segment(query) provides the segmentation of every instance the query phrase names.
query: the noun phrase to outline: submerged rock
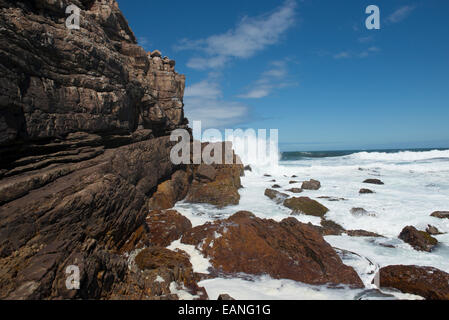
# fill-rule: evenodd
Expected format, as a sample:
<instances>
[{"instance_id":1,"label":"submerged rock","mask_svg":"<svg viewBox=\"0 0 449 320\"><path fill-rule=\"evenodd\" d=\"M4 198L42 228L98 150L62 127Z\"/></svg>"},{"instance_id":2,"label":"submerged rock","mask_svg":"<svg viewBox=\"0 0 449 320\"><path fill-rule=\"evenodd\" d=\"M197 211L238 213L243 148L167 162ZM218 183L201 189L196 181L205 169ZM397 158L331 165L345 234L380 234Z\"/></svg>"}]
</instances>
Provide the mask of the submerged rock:
<instances>
[{"instance_id":1,"label":"submerged rock","mask_svg":"<svg viewBox=\"0 0 449 320\"><path fill-rule=\"evenodd\" d=\"M293 214L303 214L315 216L322 217L330 210L318 202L307 197L294 197L284 201L284 206L293 210Z\"/></svg>"},{"instance_id":2,"label":"submerged rock","mask_svg":"<svg viewBox=\"0 0 449 320\"><path fill-rule=\"evenodd\" d=\"M433 238L431 235L426 232L417 230L414 226L408 226L404 228L398 238L409 244L416 250L420 251L424 251L431 252L432 250L438 243L437 239Z\"/></svg>"},{"instance_id":3,"label":"submerged rock","mask_svg":"<svg viewBox=\"0 0 449 320\"><path fill-rule=\"evenodd\" d=\"M393 266L388 266L380 269L380 286L384 288L394 288L406 293L414 294L423 297L428 300L449 300L449 274L436 268L431 267L397 265Z\"/></svg>"},{"instance_id":4,"label":"submerged rock","mask_svg":"<svg viewBox=\"0 0 449 320\"><path fill-rule=\"evenodd\" d=\"M373 217L377 215L374 213L369 212L363 208L352 208L350 211L351 214L355 216L369 216Z\"/></svg>"},{"instance_id":5,"label":"submerged rock","mask_svg":"<svg viewBox=\"0 0 449 320\"><path fill-rule=\"evenodd\" d=\"M303 192L304 191L300 188L293 188L286 190L286 191L298 194Z\"/></svg>"},{"instance_id":6,"label":"submerged rock","mask_svg":"<svg viewBox=\"0 0 449 320\"><path fill-rule=\"evenodd\" d=\"M432 212L431 216L434 217L442 219L449 219L449 211L437 211L433 213Z\"/></svg>"},{"instance_id":7,"label":"submerged rock","mask_svg":"<svg viewBox=\"0 0 449 320\"><path fill-rule=\"evenodd\" d=\"M428 225L427 229L426 230L427 233L431 235L439 235L444 234L442 233L438 230L439 229L431 225Z\"/></svg>"},{"instance_id":8,"label":"submerged rock","mask_svg":"<svg viewBox=\"0 0 449 320\"><path fill-rule=\"evenodd\" d=\"M228 219L193 228L183 236L182 243L197 246L210 261L216 270L226 274L244 273L254 275L267 274L276 279L290 279L311 284L346 284L356 287L363 287L363 284L356 272L350 267L343 264L339 256L329 244L325 242L321 234L313 228L301 223L293 217L277 222L258 218L250 212L239 212Z\"/></svg>"},{"instance_id":9,"label":"submerged rock","mask_svg":"<svg viewBox=\"0 0 449 320\"><path fill-rule=\"evenodd\" d=\"M374 194L375 192L369 189L361 189L359 192L359 194Z\"/></svg>"}]
</instances>

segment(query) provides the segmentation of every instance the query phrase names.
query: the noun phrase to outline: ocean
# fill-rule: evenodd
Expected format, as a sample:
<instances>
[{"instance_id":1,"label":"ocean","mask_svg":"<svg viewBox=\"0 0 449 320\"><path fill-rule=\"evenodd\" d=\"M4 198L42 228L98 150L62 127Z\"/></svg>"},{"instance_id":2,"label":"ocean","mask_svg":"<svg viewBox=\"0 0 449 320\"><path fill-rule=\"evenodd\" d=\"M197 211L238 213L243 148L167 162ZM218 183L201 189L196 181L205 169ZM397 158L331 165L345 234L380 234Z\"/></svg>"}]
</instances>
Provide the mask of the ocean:
<instances>
[{"instance_id":1,"label":"ocean","mask_svg":"<svg viewBox=\"0 0 449 320\"><path fill-rule=\"evenodd\" d=\"M325 218L339 224L348 230L364 230L381 234L384 238L337 236L328 236L324 238L340 253L344 263L354 267L368 288L375 288L372 282L378 269L384 266L400 264L430 266L449 272L449 220L430 217L433 211L449 211L449 149L416 149L407 150L288 152L281 153L277 164L266 166L251 164L252 172L247 171L242 180L243 187L240 191L241 199L239 205L220 209L207 205L179 203L174 208L191 220L194 226L200 225L208 221L225 218L241 210L251 211L259 217L280 221L290 216L291 211L264 196L264 191L274 184L273 179L283 188L278 190L297 197L285 190L300 186L302 181L313 179L320 180L322 187L317 191L305 191L299 196L306 196L318 201L330 209ZM357 299L364 295L364 290L342 289L330 289L324 286L311 286L289 280L276 280L266 276L261 277L245 276L241 277L205 280L200 283L213 297L225 292L238 299ZM417 251L397 237L405 226L413 226L420 230L425 230L429 224L446 233L435 237L440 241L438 247L431 253ZM305 215L295 216L301 222L320 225L320 218ZM352 208L365 208L371 215L357 217L350 212ZM363 181L370 178L383 180L384 185L364 185ZM393 292L387 292L397 298L404 299L419 299L419 297ZM359 195L360 188L367 188L373 190L374 194ZM201 256L191 262L203 266L208 263ZM298 184L288 184L292 180L298 180ZM272 177L264 177L265 173ZM337 201L329 200L344 199Z\"/></svg>"}]
</instances>

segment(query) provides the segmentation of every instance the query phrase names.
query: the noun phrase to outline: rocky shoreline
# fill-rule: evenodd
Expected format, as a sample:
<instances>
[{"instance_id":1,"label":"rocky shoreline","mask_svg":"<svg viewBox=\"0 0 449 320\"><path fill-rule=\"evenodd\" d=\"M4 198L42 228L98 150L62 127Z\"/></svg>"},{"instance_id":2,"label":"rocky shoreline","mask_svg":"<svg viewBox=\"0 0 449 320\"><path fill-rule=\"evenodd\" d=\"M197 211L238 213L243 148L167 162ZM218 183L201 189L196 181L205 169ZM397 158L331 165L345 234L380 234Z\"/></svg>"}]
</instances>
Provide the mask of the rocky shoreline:
<instances>
[{"instance_id":1,"label":"rocky shoreline","mask_svg":"<svg viewBox=\"0 0 449 320\"><path fill-rule=\"evenodd\" d=\"M326 218L329 208L308 197L291 197L286 192L301 194L303 190L316 191L322 187L318 180L302 181L292 180L284 193L279 184L265 191L266 197L292 210L292 216L279 222L259 218L251 212L239 211L228 218L193 227L191 221L172 208L179 202L208 204L221 208L239 203L245 166L216 164L174 165L169 159L173 144L169 135L176 129L189 129L183 110L185 77L175 72L175 61L163 56L158 50L147 52L139 46L115 0L100 1L88 0L37 0L33 2L0 0L0 66L2 70L0 82L0 299L120 299L127 300L214 299L198 284L201 280L242 274L268 275L274 279L288 279L309 284L363 289L365 285L352 267L345 265L336 251L322 236L346 234L352 237L381 237L365 230L348 230ZM380 269L381 285L432 299L449 299L449 275L441 270L412 266L391 266ZM430 251L438 244L432 236L439 232L431 226L424 232L408 226L399 237L418 250ZM82 24L79 32L65 29L64 8L72 3L82 9ZM197 272L188 251L167 249L175 241L194 250L211 263L205 272ZM80 270L80 290L69 290L66 285L67 267L75 264ZM301 223L294 216L303 214L321 218L321 227ZM348 215L370 215L364 208L354 208ZM383 181L368 178L364 183L382 186ZM447 218L447 212L435 212L434 217ZM345 201L338 198L322 197L323 201ZM360 193L369 196L373 191L361 188ZM226 294L220 299L233 299Z\"/></svg>"}]
</instances>

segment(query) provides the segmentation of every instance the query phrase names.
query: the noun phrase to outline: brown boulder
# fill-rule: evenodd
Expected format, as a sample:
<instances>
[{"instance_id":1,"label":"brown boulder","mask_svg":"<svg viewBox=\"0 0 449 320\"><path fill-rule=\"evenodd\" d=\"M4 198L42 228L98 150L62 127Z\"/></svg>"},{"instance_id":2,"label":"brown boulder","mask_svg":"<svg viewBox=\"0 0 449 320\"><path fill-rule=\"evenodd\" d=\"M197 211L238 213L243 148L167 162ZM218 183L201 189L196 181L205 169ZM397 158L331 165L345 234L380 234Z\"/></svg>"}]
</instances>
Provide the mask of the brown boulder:
<instances>
[{"instance_id":1,"label":"brown boulder","mask_svg":"<svg viewBox=\"0 0 449 320\"><path fill-rule=\"evenodd\" d=\"M432 212L431 216L434 217L442 219L449 219L449 211L437 211L433 213Z\"/></svg>"},{"instance_id":2,"label":"brown boulder","mask_svg":"<svg viewBox=\"0 0 449 320\"><path fill-rule=\"evenodd\" d=\"M218 298L218 301L234 301L235 299L230 296L231 295L225 294L220 294Z\"/></svg>"},{"instance_id":3,"label":"brown boulder","mask_svg":"<svg viewBox=\"0 0 449 320\"><path fill-rule=\"evenodd\" d=\"M386 288L394 288L403 292L421 296L429 300L449 300L449 274L438 269L431 267L396 265L394 266L388 266L380 269L380 286Z\"/></svg>"},{"instance_id":4,"label":"brown boulder","mask_svg":"<svg viewBox=\"0 0 449 320\"><path fill-rule=\"evenodd\" d=\"M321 183L319 181L312 179L311 180L303 182L302 187L300 187L304 190L319 190L321 187Z\"/></svg>"},{"instance_id":5,"label":"brown boulder","mask_svg":"<svg viewBox=\"0 0 449 320\"><path fill-rule=\"evenodd\" d=\"M303 214L315 216L322 217L330 210L318 202L307 197L294 197L284 201L284 206L293 210L293 214Z\"/></svg>"},{"instance_id":6,"label":"brown boulder","mask_svg":"<svg viewBox=\"0 0 449 320\"><path fill-rule=\"evenodd\" d=\"M431 252L438 243L437 239L433 238L431 235L426 232L422 231L418 231L414 226L408 226L404 228L398 238L409 244L416 250L420 251L424 251Z\"/></svg>"},{"instance_id":7,"label":"brown boulder","mask_svg":"<svg viewBox=\"0 0 449 320\"><path fill-rule=\"evenodd\" d=\"M226 274L244 273L258 275L267 274L276 279L290 279L311 284L345 284L357 287L363 287L363 283L353 269L343 264L336 252L332 248L315 229L304 224L291 217L279 223L272 220L259 219L250 212L239 212L228 219L207 224L192 229L185 234L182 239L183 243L197 246L210 261L215 269Z\"/></svg>"},{"instance_id":8,"label":"brown boulder","mask_svg":"<svg viewBox=\"0 0 449 320\"><path fill-rule=\"evenodd\" d=\"M300 188L292 188L286 191L294 193L298 194L303 192L304 191Z\"/></svg>"}]
</instances>

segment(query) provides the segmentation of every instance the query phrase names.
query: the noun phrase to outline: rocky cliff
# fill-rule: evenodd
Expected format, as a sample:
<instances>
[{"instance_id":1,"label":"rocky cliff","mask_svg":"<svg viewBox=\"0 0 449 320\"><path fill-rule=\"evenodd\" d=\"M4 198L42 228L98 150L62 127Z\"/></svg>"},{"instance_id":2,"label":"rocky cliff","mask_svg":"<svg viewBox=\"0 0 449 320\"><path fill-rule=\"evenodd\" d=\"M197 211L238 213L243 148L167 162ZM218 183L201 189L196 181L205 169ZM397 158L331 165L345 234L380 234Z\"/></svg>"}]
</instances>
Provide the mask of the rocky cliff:
<instances>
[{"instance_id":1,"label":"rocky cliff","mask_svg":"<svg viewBox=\"0 0 449 320\"><path fill-rule=\"evenodd\" d=\"M112 284L123 280L128 268L126 259L117 252L135 230L144 224L148 209L148 199L160 183L170 178L178 168L171 163L169 157L171 143L168 136L173 129L188 127L183 111L183 96L185 77L175 72L175 62L161 55L158 51L148 53L140 47L115 1L57 0L14 1L0 0L0 270L0 298L22 299L63 298L103 298L109 296ZM81 270L81 291L68 291L65 285L66 269L70 265L79 265ZM71 2L81 9L80 30L67 30L65 9Z\"/></svg>"}]
</instances>

